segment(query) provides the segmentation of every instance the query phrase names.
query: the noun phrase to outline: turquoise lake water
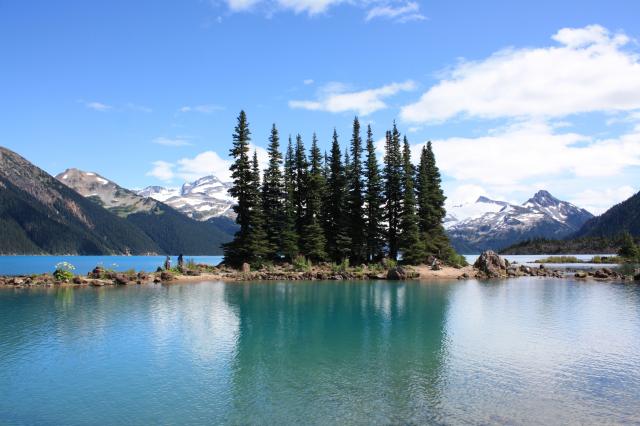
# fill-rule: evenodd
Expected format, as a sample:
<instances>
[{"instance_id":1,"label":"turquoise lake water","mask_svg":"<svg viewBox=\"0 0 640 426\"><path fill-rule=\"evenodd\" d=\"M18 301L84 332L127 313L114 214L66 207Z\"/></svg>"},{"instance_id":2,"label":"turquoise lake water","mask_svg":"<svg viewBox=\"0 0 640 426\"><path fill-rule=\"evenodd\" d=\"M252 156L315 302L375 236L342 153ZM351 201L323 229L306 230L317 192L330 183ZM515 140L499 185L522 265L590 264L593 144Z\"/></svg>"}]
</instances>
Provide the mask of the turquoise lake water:
<instances>
[{"instance_id":1,"label":"turquoise lake water","mask_svg":"<svg viewBox=\"0 0 640 426\"><path fill-rule=\"evenodd\" d=\"M71 255L65 256L27 256L0 256L0 275L24 275L53 272L57 263L65 261L73 264L76 268L75 272L79 274L85 274L99 265L119 271L125 271L130 269L141 270L148 272L155 271L157 267L163 266L166 256L75 256ZM196 256L184 255L185 261L191 259L199 263L204 263L212 265L217 265L223 260L223 256ZM507 259L521 263L530 263L547 255L507 255ZM602 267L602 265L572 264L554 265L559 268L573 268ZM471 264L477 259L478 255L465 255L467 261ZM579 260L590 260L594 255L575 255ZM171 256L172 264L175 265L177 261L177 256Z\"/></svg>"},{"instance_id":2,"label":"turquoise lake water","mask_svg":"<svg viewBox=\"0 0 640 426\"><path fill-rule=\"evenodd\" d=\"M385 282L205 283L98 288L0 289L0 424L86 425L215 424L567 424L640 423L640 285L522 278L492 282L396 283Z\"/></svg>"}]
</instances>

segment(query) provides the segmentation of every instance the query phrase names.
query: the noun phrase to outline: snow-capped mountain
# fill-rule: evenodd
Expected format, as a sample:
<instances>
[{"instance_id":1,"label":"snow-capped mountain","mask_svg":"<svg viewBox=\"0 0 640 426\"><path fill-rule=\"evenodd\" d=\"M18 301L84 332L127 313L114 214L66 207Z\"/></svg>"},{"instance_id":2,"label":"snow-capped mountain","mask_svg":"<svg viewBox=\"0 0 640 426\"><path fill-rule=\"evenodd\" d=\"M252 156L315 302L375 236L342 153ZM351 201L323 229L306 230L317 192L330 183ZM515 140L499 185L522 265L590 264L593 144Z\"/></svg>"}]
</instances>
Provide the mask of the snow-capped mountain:
<instances>
[{"instance_id":1,"label":"snow-capped mountain","mask_svg":"<svg viewBox=\"0 0 640 426\"><path fill-rule=\"evenodd\" d=\"M201 178L193 182L186 183L180 188L166 188L158 186L151 186L138 191L138 195L145 197L149 197L163 202L168 205L194 219L204 221L214 217L224 216L233 218L234 214L231 208L236 201L227 192L231 185L230 183L220 181L217 177L210 175Z\"/></svg>"},{"instance_id":2,"label":"snow-capped mountain","mask_svg":"<svg viewBox=\"0 0 640 426\"><path fill-rule=\"evenodd\" d=\"M455 248L462 253L475 253L488 249L500 249L523 240L542 237L547 238L562 238L577 231L586 221L593 217L591 213L572 204L555 198L548 191L542 190L537 192L534 196L521 205L513 204L507 202L492 200L486 197L480 197L473 203L459 205L449 209L449 213L444 224L448 234Z\"/></svg>"},{"instance_id":3,"label":"snow-capped mountain","mask_svg":"<svg viewBox=\"0 0 640 426\"><path fill-rule=\"evenodd\" d=\"M74 168L69 168L55 177L67 186L73 189L77 192L119 215L125 217L130 214L141 212L147 212L156 207L157 203L155 200L142 197L132 191L119 186L118 184L92 172L87 172Z\"/></svg>"}]
</instances>

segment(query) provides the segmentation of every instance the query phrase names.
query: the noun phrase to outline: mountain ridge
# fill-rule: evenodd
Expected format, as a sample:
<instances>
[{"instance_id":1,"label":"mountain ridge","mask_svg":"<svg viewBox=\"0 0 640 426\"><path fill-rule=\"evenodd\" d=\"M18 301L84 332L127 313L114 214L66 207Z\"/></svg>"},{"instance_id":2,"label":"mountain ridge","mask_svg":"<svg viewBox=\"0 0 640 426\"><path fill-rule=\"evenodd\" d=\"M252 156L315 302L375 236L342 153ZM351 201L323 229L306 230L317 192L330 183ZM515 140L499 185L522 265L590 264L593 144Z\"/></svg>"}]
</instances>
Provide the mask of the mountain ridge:
<instances>
[{"instance_id":1,"label":"mountain ridge","mask_svg":"<svg viewBox=\"0 0 640 426\"><path fill-rule=\"evenodd\" d=\"M145 234L132 224L88 200L18 154L4 147L0 147L0 254L154 254L160 251L159 247Z\"/></svg>"},{"instance_id":2,"label":"mountain ridge","mask_svg":"<svg viewBox=\"0 0 640 426\"><path fill-rule=\"evenodd\" d=\"M114 213L122 217L140 229L154 241L163 252L174 254L185 253L195 255L203 254L213 255L222 253L221 245L232 239L232 233L217 221L197 221L178 211L166 204L151 198L141 196L134 191L122 187L116 183L94 172L83 171L75 168L69 168L55 177L82 195Z\"/></svg>"},{"instance_id":3,"label":"mountain ridge","mask_svg":"<svg viewBox=\"0 0 640 426\"><path fill-rule=\"evenodd\" d=\"M498 250L524 240L539 238L561 238L577 231L581 225L594 216L591 213L572 204L558 199L550 194L547 190L539 190L533 196L520 205L491 199L481 195L472 205L462 205L454 206L445 223L445 227L454 247L460 252L475 253L488 249ZM461 220L462 214L472 212Z\"/></svg>"}]
</instances>

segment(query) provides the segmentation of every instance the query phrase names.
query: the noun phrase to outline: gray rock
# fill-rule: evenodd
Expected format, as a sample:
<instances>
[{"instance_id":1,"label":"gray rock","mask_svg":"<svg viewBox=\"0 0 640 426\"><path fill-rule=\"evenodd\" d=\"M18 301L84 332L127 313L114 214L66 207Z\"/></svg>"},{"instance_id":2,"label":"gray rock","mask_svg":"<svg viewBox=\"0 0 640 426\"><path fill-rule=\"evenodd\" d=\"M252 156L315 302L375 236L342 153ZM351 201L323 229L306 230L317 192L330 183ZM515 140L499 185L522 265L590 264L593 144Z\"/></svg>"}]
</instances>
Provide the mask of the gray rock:
<instances>
[{"instance_id":1,"label":"gray rock","mask_svg":"<svg viewBox=\"0 0 640 426\"><path fill-rule=\"evenodd\" d=\"M473 266L488 278L497 278L507 276L507 269L509 266L509 262L491 250L489 250L482 253L475 262Z\"/></svg>"}]
</instances>

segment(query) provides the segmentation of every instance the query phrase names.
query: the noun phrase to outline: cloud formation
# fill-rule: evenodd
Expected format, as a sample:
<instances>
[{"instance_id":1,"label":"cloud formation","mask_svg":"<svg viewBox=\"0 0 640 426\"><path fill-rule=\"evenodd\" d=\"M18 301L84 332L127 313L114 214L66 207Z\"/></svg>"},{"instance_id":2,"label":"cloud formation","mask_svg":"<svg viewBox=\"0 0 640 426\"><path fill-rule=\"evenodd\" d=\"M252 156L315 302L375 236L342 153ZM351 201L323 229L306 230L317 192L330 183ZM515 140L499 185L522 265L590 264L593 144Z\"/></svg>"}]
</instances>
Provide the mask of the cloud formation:
<instances>
[{"instance_id":1,"label":"cloud formation","mask_svg":"<svg viewBox=\"0 0 640 426\"><path fill-rule=\"evenodd\" d=\"M400 83L392 83L378 88L359 91L347 91L347 87L340 83L331 83L321 89L317 100L293 100L289 101L289 107L296 109L305 109L313 111L324 111L334 113L338 113L352 111L362 116L365 116L377 111L387 108L387 104L382 99L393 96L402 91L410 91L415 89L415 83L410 80Z\"/></svg>"},{"instance_id":2,"label":"cloud formation","mask_svg":"<svg viewBox=\"0 0 640 426\"><path fill-rule=\"evenodd\" d=\"M614 205L631 197L637 191L629 185L622 185L624 186L613 188L607 188L603 190L593 189L587 189L576 194L569 201L574 204L584 208L596 215L602 213Z\"/></svg>"},{"instance_id":3,"label":"cloud formation","mask_svg":"<svg viewBox=\"0 0 640 426\"><path fill-rule=\"evenodd\" d=\"M632 132L616 138L598 139L576 133L561 133L548 123L531 121L507 126L485 136L477 137L455 137L433 141L440 167L446 174L458 180L498 186L520 184L529 179L544 179L561 176L568 173L575 177L586 178L598 178L615 176L625 168L631 166L640 166L640 132ZM415 154L423 144L413 147Z\"/></svg>"},{"instance_id":4,"label":"cloud formation","mask_svg":"<svg viewBox=\"0 0 640 426\"><path fill-rule=\"evenodd\" d=\"M224 109L224 107L218 105L212 104L200 104L202 105L183 106L179 108L179 112L184 113L188 113L193 112L205 114L210 114Z\"/></svg>"},{"instance_id":5,"label":"cloud formation","mask_svg":"<svg viewBox=\"0 0 640 426\"><path fill-rule=\"evenodd\" d=\"M185 138L181 137L171 138L162 137L158 137L152 140L152 143L165 146L176 147L188 146L193 145Z\"/></svg>"},{"instance_id":6,"label":"cloud formation","mask_svg":"<svg viewBox=\"0 0 640 426\"><path fill-rule=\"evenodd\" d=\"M163 161L156 161L152 163L153 167L147 174L160 180L168 182L178 179L185 181L192 181L207 175L213 175L226 182L231 180L229 169L231 162L230 158L220 156L217 152L209 150L200 153L193 157L186 157L179 159L174 163ZM258 152L258 159L261 170L267 167L268 161L268 154L265 149L254 145L250 145L251 156L254 150Z\"/></svg>"},{"instance_id":7,"label":"cloud formation","mask_svg":"<svg viewBox=\"0 0 640 426\"><path fill-rule=\"evenodd\" d=\"M102 112L110 110L114 107L111 106L100 102L94 101L90 101L92 102L85 102L84 105L89 109Z\"/></svg>"},{"instance_id":8,"label":"cloud formation","mask_svg":"<svg viewBox=\"0 0 640 426\"><path fill-rule=\"evenodd\" d=\"M393 20L397 22L406 22L426 19L420 12L420 7L419 3L413 1L395 0L226 0L226 4L231 12L246 12L258 9L263 8L267 11L267 15L271 15L276 11L288 11L298 14L306 14L310 17L327 13L330 8L340 5L348 5L357 7L366 10L365 20L369 21L376 18L380 19L384 18Z\"/></svg>"},{"instance_id":9,"label":"cloud formation","mask_svg":"<svg viewBox=\"0 0 640 426\"><path fill-rule=\"evenodd\" d=\"M399 22L406 22L414 20L424 20L427 18L419 12L420 8L418 2L408 2L403 5L386 4L373 7L367 13L365 20L368 21L378 18L385 18L398 21Z\"/></svg>"},{"instance_id":10,"label":"cloud formation","mask_svg":"<svg viewBox=\"0 0 640 426\"><path fill-rule=\"evenodd\" d=\"M614 34L598 24L581 28L563 28L552 37L560 46L502 50L483 60L461 62L446 77L423 94L420 100L402 108L401 117L405 122L420 123L442 122L459 116L476 118L561 117L578 113L640 110L640 63L638 54L625 48L631 39L621 33Z\"/></svg>"}]
</instances>

